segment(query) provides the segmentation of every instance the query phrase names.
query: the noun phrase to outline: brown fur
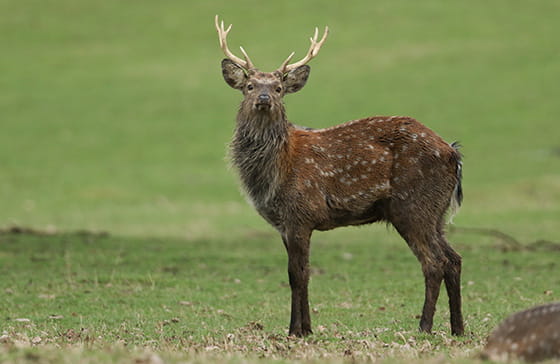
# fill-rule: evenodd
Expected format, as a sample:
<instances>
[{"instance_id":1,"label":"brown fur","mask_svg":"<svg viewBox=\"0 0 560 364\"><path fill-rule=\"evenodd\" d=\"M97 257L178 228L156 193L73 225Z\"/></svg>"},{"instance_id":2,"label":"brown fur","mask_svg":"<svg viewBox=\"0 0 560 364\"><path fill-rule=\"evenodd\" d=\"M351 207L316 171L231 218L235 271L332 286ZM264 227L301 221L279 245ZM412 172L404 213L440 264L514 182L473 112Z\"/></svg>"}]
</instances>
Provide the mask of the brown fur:
<instances>
[{"instance_id":1,"label":"brown fur","mask_svg":"<svg viewBox=\"0 0 560 364\"><path fill-rule=\"evenodd\" d=\"M244 96L237 118L236 130L231 146L231 158L249 198L261 216L279 231L288 253L288 270L292 296L292 307L289 334L303 336L312 333L308 299L309 263L310 238L313 230L329 230L340 226L355 225L384 221L392 223L420 261L425 279L425 299L420 325L422 331L430 332L441 283L445 282L449 298L452 334L463 334L460 288L461 258L449 245L444 235L444 216L452 200L460 203L460 153L431 130L412 118L378 116L349 122L326 129L311 129L295 126L286 119L282 98L285 93L296 92L305 85L310 69L306 64L284 74L280 72L264 73L254 69L246 70L226 58L222 63L224 78L229 85L242 91Z\"/></svg>"},{"instance_id":2,"label":"brown fur","mask_svg":"<svg viewBox=\"0 0 560 364\"><path fill-rule=\"evenodd\" d=\"M505 361L515 359L520 359L529 362L533 362L555 358L560 360L560 302L535 307L513 314L501 323L492 333L483 352L482 357L488 359L495 361Z\"/></svg>"}]
</instances>

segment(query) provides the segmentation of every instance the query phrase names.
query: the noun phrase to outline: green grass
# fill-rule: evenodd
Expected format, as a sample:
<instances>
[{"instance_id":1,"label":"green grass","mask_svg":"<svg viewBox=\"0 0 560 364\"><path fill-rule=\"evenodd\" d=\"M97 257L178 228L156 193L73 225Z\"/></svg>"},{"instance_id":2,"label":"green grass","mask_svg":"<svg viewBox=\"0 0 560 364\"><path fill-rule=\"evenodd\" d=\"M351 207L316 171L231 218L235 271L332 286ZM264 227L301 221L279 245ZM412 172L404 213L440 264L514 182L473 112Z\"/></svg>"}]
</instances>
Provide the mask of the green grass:
<instances>
[{"instance_id":1,"label":"green grass","mask_svg":"<svg viewBox=\"0 0 560 364\"><path fill-rule=\"evenodd\" d=\"M84 360L97 360L115 351L126 360L147 353L158 353L172 362L246 356L256 361L294 359L317 360L323 357L334 362L353 357L357 360L422 358L426 359L442 356L472 360L492 328L508 314L526 307L558 299L558 246L504 252L494 239L485 238L472 245L469 238L453 233L454 240L466 240L456 245L464 256L463 288L466 336L458 339L450 336L444 289L434 325L435 335L418 334L416 329L423 295L422 280L419 266L407 247L386 231L374 229L371 237L377 242L369 242L349 231L352 238L346 243L326 234L316 236L312 261L311 304L315 334L305 341L286 338L289 313L289 293L283 248L272 235L247 235L241 240L206 240L186 241L175 239L124 238L82 233L51 235L23 233L2 233L0 261L3 344L0 348L1 362L33 353L48 362L49 355L64 356L68 354L50 352L59 347Z\"/></svg>"},{"instance_id":2,"label":"green grass","mask_svg":"<svg viewBox=\"0 0 560 364\"><path fill-rule=\"evenodd\" d=\"M0 234L0 331L9 338L0 343L0 361L84 362L149 360L152 352L171 362L244 361L246 357L266 361L364 361L379 358L436 358L443 355L468 359L481 346L492 327L508 313L538 303L558 300L557 245L533 245L536 241L560 242L560 142L557 44L559 3L555 1L452 1L256 2L248 1L166 2L0 0L0 227L27 226L50 234ZM450 141L459 140L463 143L465 204L455 220L458 230L450 237L464 258L464 300L468 337L456 340L448 335L444 292L439 307L434 336L418 335L415 328L423 294L419 265L395 232L382 226L317 233L313 237L311 300L316 335L305 341L285 339L289 308L285 253L279 238L241 197L235 177L224 158L240 96L223 82L219 65L222 58L213 24L215 13L234 25L229 41L232 49L242 44L260 68L272 71L293 49L302 56L314 26L330 25L331 34L319 57L311 62L312 75L304 90L285 99L289 118L299 124L319 128L370 115L410 115L420 120ZM517 251L495 237L474 233L472 229L496 229L513 237L524 246ZM66 233L80 230L110 233L106 235Z\"/></svg>"}]
</instances>

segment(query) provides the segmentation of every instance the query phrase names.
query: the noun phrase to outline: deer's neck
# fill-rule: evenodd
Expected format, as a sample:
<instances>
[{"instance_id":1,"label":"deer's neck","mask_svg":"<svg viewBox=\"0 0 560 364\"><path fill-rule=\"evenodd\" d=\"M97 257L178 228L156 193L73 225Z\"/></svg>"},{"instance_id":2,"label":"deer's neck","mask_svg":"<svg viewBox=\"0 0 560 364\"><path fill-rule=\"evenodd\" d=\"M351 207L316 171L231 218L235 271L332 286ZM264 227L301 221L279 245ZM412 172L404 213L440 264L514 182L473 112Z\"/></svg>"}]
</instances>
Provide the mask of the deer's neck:
<instances>
[{"instance_id":1,"label":"deer's neck","mask_svg":"<svg viewBox=\"0 0 560 364\"><path fill-rule=\"evenodd\" d=\"M268 112L258 112L246 113L241 110L238 115L236 128L233 140L231 144L231 151L232 163L237 169L244 188L257 208L264 206L275 196L280 184L282 167L282 154L286 152L287 147L289 122L285 119L285 113L283 108L276 113Z\"/></svg>"}]
</instances>

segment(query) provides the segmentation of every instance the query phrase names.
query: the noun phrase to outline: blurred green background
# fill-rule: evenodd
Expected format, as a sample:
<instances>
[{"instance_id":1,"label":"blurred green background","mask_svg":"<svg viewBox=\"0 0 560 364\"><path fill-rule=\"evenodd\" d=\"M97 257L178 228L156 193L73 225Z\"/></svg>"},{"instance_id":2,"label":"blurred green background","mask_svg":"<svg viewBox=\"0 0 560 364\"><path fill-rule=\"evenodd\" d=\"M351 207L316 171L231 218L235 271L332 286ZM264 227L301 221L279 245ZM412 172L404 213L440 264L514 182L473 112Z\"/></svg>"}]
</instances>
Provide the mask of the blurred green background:
<instances>
[{"instance_id":1,"label":"blurred green background","mask_svg":"<svg viewBox=\"0 0 560 364\"><path fill-rule=\"evenodd\" d=\"M20 225L49 230L91 229L132 236L171 236L189 239L242 236L252 231L271 231L240 195L234 172L228 169L225 154L241 95L224 84L219 65L222 57L213 23L215 13L234 26L228 40L233 51L242 44L258 67L266 71L274 70L293 49L300 58L305 52L314 27L328 25L332 31L318 58L311 62L312 75L304 91L286 98L289 119L298 124L319 128L371 115L408 115L417 118L451 142L458 139L463 145L465 204L455 221L458 226L498 228L525 242L541 239L559 240L560 194L559 58L558 45L560 2L556 0L428 1L241 1L0 0L0 226ZM369 230L354 233L365 237Z\"/></svg>"}]
</instances>

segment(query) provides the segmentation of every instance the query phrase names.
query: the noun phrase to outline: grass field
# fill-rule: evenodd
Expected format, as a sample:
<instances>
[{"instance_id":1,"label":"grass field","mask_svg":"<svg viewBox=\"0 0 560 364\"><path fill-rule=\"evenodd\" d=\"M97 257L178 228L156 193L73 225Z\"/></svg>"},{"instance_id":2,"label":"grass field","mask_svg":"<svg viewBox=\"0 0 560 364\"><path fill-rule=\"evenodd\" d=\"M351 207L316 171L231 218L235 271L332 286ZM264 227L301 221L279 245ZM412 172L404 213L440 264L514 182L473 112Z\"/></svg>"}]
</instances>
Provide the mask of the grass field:
<instances>
[{"instance_id":1,"label":"grass field","mask_svg":"<svg viewBox=\"0 0 560 364\"><path fill-rule=\"evenodd\" d=\"M560 140L557 34L560 5L557 1L408 1L290 2L80 1L0 0L0 229L0 362L96 363L101 362L271 362L456 361L472 362L491 329L509 313L535 304L559 300ZM312 246L311 304L315 334L305 341L286 338L289 313L289 292L284 248L275 232L246 204L224 158L240 96L223 82L219 65L222 58L213 24L215 13L234 25L229 41L232 49L242 44L260 68L272 71L293 49L302 56L314 26L330 25L331 34L319 57L311 62L312 74L304 91L285 99L289 118L298 124L321 128L368 115L411 115L449 139L463 143L465 203L449 236L464 259L464 308L468 335L461 339L450 337L444 291L436 316L435 335L420 335L416 330L423 294L420 266L396 233L382 225L314 234Z\"/></svg>"}]
</instances>

